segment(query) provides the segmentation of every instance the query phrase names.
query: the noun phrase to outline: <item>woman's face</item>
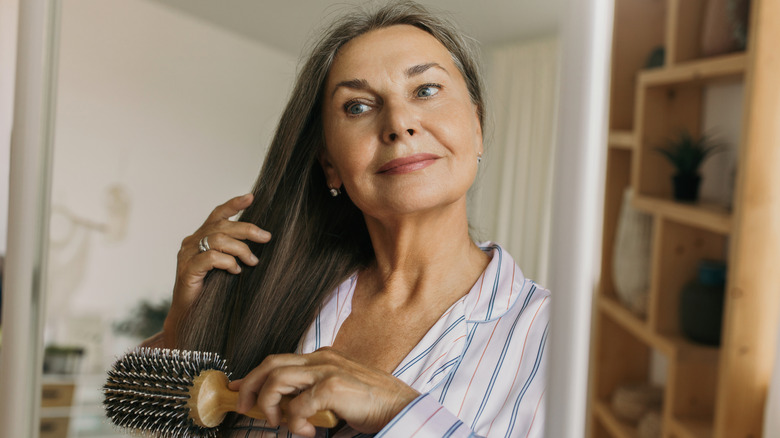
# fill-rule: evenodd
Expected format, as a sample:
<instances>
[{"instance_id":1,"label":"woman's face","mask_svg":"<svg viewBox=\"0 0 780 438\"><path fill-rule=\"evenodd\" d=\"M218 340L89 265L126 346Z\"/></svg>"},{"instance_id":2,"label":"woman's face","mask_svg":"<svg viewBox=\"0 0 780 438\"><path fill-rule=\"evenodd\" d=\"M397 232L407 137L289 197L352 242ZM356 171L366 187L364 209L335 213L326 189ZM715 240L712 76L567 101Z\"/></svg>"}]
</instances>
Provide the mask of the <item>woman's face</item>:
<instances>
[{"instance_id":1,"label":"woman's face","mask_svg":"<svg viewBox=\"0 0 780 438\"><path fill-rule=\"evenodd\" d=\"M476 105L471 101L465 81L445 47L428 33L410 25L398 25L369 32L350 41L339 50L328 76L324 92L323 117L326 148L320 158L329 186L344 188L358 208L371 217L382 218L426 211L465 202L465 196L475 177L477 169L477 156L482 154L482 133Z\"/></svg>"}]
</instances>

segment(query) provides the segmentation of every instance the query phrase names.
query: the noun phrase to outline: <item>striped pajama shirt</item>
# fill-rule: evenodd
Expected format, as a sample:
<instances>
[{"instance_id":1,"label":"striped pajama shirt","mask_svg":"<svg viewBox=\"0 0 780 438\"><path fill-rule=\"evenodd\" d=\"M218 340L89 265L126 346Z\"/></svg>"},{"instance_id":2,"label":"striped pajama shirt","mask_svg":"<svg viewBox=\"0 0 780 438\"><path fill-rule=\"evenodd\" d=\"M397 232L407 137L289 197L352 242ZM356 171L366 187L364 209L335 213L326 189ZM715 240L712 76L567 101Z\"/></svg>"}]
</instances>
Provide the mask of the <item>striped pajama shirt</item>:
<instances>
[{"instance_id":1,"label":"striped pajama shirt","mask_svg":"<svg viewBox=\"0 0 780 438\"><path fill-rule=\"evenodd\" d=\"M402 362L393 374L421 394L375 436L407 438L472 437L544 437L546 373L546 359L545 350L549 327L549 291L526 279L509 254L496 244L488 243L480 246L492 256L489 264L469 293L453 304ZM298 353L308 353L332 344L341 325L351 312L351 302L357 278L355 274L336 289L324 302L317 317L300 342ZM230 434L230 438L293 437L285 427L268 428L262 420L244 419ZM349 438L365 436L347 426L337 431L318 430L318 437Z\"/></svg>"}]
</instances>

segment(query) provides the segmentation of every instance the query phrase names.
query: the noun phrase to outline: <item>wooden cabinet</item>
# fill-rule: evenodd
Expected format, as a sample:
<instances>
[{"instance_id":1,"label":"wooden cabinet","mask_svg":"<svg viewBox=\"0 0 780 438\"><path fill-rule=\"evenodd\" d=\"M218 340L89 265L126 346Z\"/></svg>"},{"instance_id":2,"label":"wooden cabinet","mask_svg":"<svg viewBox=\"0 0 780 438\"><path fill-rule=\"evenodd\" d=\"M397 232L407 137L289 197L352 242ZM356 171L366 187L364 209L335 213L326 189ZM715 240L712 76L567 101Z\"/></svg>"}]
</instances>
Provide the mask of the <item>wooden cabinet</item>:
<instances>
[{"instance_id":1,"label":"wooden cabinet","mask_svg":"<svg viewBox=\"0 0 780 438\"><path fill-rule=\"evenodd\" d=\"M662 363L665 389L661 416L663 437L760 438L764 400L774 362L780 306L780 200L780 127L776 119L780 104L780 58L771 53L780 37L780 2L773 0L753 0L748 50L706 58L700 55L700 37L707 0L615 0L610 109L603 233L601 280L595 297L589 404L589 437L596 438L636 437L636 426L620 420L611 410L610 401L615 389L626 383L651 380L651 363ZM689 204L673 201L671 181L673 169L655 149L664 140L684 128L696 135L703 132L706 87L726 83L744 83L742 131L737 151L736 184L731 205L702 202ZM652 215L653 233L647 312L641 317L620 304L613 281L613 251L624 189L633 188L633 206ZM728 269L721 345L713 348L688 341L681 333L678 309L681 287L694 278L700 259L714 259L727 262ZM662 45L665 49L665 65L659 68L643 69L650 51Z\"/></svg>"},{"instance_id":2,"label":"wooden cabinet","mask_svg":"<svg viewBox=\"0 0 780 438\"><path fill-rule=\"evenodd\" d=\"M75 389L75 381L62 377L45 376L42 386L41 406L42 408L39 434L41 438L67 438L70 419L70 412L73 401Z\"/></svg>"}]
</instances>

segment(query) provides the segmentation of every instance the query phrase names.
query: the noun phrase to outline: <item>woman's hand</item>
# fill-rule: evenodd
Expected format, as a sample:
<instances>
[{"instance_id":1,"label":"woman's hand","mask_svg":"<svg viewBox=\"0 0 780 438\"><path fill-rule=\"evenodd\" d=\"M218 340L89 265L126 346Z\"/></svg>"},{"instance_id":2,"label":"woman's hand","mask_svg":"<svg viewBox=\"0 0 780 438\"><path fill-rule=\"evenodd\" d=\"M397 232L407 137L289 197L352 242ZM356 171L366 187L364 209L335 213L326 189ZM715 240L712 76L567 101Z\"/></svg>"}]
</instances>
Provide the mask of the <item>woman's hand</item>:
<instances>
[{"instance_id":1,"label":"woman's hand","mask_svg":"<svg viewBox=\"0 0 780 438\"><path fill-rule=\"evenodd\" d=\"M362 365L349 359L331 348L324 348L312 353L303 355L287 354L270 356L244 378L230 383L230 389L239 391L239 404L237 408L238 413L246 412L256 404L264 412L272 426L278 426L282 417L280 402L284 394L294 396L287 407L287 426L292 433L313 437L316 429L306 420L320 410L330 410L356 430L363 433L374 433L379 431L407 405L420 395L416 391L391 375Z\"/></svg>"},{"instance_id":2,"label":"woman's hand","mask_svg":"<svg viewBox=\"0 0 780 438\"><path fill-rule=\"evenodd\" d=\"M252 193L231 199L215 208L200 228L183 240L178 254L177 271L171 308L165 322L166 345L171 347L175 346L175 335L179 320L188 310L203 289L204 279L208 272L214 269L221 269L236 275L241 272L238 260L249 266L255 266L259 261L243 241L247 240L259 243L267 243L271 237L270 233L250 223L231 221L230 218L249 206L253 199ZM200 252L199 244L205 236L210 250Z\"/></svg>"}]
</instances>

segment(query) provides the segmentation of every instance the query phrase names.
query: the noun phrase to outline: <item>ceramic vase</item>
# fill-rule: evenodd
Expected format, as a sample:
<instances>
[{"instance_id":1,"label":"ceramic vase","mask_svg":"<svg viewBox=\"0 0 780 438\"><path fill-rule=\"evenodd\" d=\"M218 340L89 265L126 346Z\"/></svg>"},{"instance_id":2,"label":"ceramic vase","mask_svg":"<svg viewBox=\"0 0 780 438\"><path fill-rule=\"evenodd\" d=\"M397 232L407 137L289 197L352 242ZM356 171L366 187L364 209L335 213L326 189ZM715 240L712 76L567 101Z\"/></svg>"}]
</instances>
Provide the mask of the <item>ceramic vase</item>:
<instances>
[{"instance_id":1,"label":"ceramic vase","mask_svg":"<svg viewBox=\"0 0 780 438\"><path fill-rule=\"evenodd\" d=\"M650 267L652 232L652 216L637 210L631 204L633 193L630 187L624 190L623 198L614 245L613 256L613 280L617 297L624 306L636 314L642 316L646 314L650 275Z\"/></svg>"},{"instance_id":2,"label":"ceramic vase","mask_svg":"<svg viewBox=\"0 0 780 438\"><path fill-rule=\"evenodd\" d=\"M698 275L697 279L685 285L681 292L679 313L681 330L686 337L695 342L715 346L720 345L726 275L726 266L723 262L704 260L699 263Z\"/></svg>"}]
</instances>

